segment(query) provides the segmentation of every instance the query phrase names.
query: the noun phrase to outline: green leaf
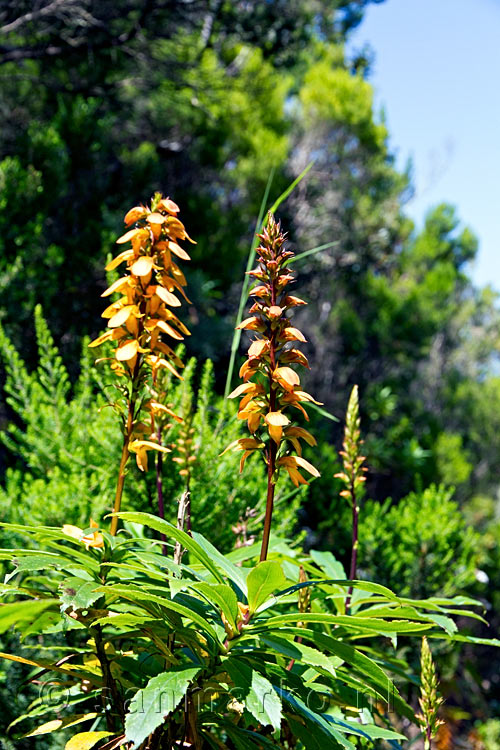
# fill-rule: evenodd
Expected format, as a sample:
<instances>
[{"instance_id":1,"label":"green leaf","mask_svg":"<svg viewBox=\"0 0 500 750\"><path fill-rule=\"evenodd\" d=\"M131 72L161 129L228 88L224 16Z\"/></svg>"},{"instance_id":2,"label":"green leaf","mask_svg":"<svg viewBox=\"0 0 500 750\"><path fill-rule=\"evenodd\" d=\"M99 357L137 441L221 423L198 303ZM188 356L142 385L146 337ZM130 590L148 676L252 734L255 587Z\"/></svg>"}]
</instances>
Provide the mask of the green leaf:
<instances>
[{"instance_id":1,"label":"green leaf","mask_svg":"<svg viewBox=\"0 0 500 750\"><path fill-rule=\"evenodd\" d=\"M320 714L312 710L298 697L280 688L276 688L278 692L294 711L305 720L307 725L318 729L330 740L333 738L340 745L349 750L355 750L354 745L343 737L341 733L334 727Z\"/></svg>"},{"instance_id":2,"label":"green leaf","mask_svg":"<svg viewBox=\"0 0 500 750\"><path fill-rule=\"evenodd\" d=\"M406 617L434 623L444 630L449 635L456 633L458 629L454 621L450 618L444 615L431 612L422 613L413 607L391 607L375 606L357 612L356 617L368 617L373 616L378 618L393 617Z\"/></svg>"},{"instance_id":3,"label":"green leaf","mask_svg":"<svg viewBox=\"0 0 500 750\"><path fill-rule=\"evenodd\" d=\"M244 704L251 715L261 724L270 725L276 730L280 728L282 715L280 699L271 683L256 670L243 660L233 656L223 660L224 669L228 672L237 692L231 691L231 695Z\"/></svg>"},{"instance_id":4,"label":"green leaf","mask_svg":"<svg viewBox=\"0 0 500 750\"><path fill-rule=\"evenodd\" d=\"M65 750L91 750L100 740L110 736L114 733L106 731L93 731L89 732L84 732L73 736L65 745Z\"/></svg>"},{"instance_id":5,"label":"green leaf","mask_svg":"<svg viewBox=\"0 0 500 750\"><path fill-rule=\"evenodd\" d=\"M124 520L144 525L176 540L205 566L214 576L219 582L223 583L222 577L210 557L195 539L185 532L166 521L148 513L138 512L123 512L116 515Z\"/></svg>"},{"instance_id":6,"label":"green leaf","mask_svg":"<svg viewBox=\"0 0 500 750\"><path fill-rule=\"evenodd\" d=\"M309 256L313 255L330 248L339 244L339 240L326 243L295 255L284 262L283 267L295 263L300 260Z\"/></svg>"},{"instance_id":7,"label":"green leaf","mask_svg":"<svg viewBox=\"0 0 500 750\"><path fill-rule=\"evenodd\" d=\"M210 558L229 578L235 584L236 584L243 594L247 595L247 582L245 569L237 566L220 553L207 539L197 532L193 532L193 538L197 541L200 546Z\"/></svg>"},{"instance_id":8,"label":"green leaf","mask_svg":"<svg viewBox=\"0 0 500 750\"><path fill-rule=\"evenodd\" d=\"M314 725L310 722L308 726L300 719L288 714L286 717L287 722L294 737L301 741L307 750L324 750L325 746L325 739L323 731L315 731ZM339 747L339 745L332 746L330 743L331 748Z\"/></svg>"},{"instance_id":9,"label":"green leaf","mask_svg":"<svg viewBox=\"0 0 500 750\"><path fill-rule=\"evenodd\" d=\"M54 671L80 679L86 680L98 686L102 686L102 680L100 676L86 668L66 663L58 665L48 660L37 659L36 661L12 654L0 652L0 658L19 663L44 669L50 671Z\"/></svg>"},{"instance_id":10,"label":"green leaf","mask_svg":"<svg viewBox=\"0 0 500 750\"><path fill-rule=\"evenodd\" d=\"M369 685L373 687L380 698L385 702L393 706L403 715L413 721L414 715L412 709L400 696L394 684L381 667L369 657L348 643L337 639L332 636L305 628L287 627L283 634L283 639L299 636L315 645L320 653L324 652L333 654L345 662L360 675ZM260 636L260 639L276 638L274 634L270 636ZM292 647L298 645L293 642ZM308 663L314 664L313 660Z\"/></svg>"},{"instance_id":11,"label":"green leaf","mask_svg":"<svg viewBox=\"0 0 500 750\"><path fill-rule=\"evenodd\" d=\"M219 641L215 630L204 618L194 611L170 599L156 595L137 587L123 584L124 585L105 586L99 587L99 591L112 595L117 595L130 600L143 607L145 602L155 603L165 608L173 611L188 619L193 623L199 626L203 631L211 636L218 645Z\"/></svg>"},{"instance_id":12,"label":"green leaf","mask_svg":"<svg viewBox=\"0 0 500 750\"><path fill-rule=\"evenodd\" d=\"M62 719L56 719L45 723L23 736L24 738L48 734L60 729L69 727L91 719L95 719L98 715L96 712L73 716Z\"/></svg>"},{"instance_id":13,"label":"green leaf","mask_svg":"<svg viewBox=\"0 0 500 750\"><path fill-rule=\"evenodd\" d=\"M158 619L151 616L139 616L129 613L123 613L117 614L111 613L107 616L101 617L92 621L92 626L98 625L129 629L135 629L139 626L157 621Z\"/></svg>"},{"instance_id":14,"label":"green leaf","mask_svg":"<svg viewBox=\"0 0 500 750\"><path fill-rule=\"evenodd\" d=\"M481 645L500 647L500 639L492 638L491 639L487 638L475 637L463 634L455 634L447 639L453 642L462 642ZM432 634L427 637L437 637ZM443 636L436 636L441 637Z\"/></svg>"},{"instance_id":15,"label":"green leaf","mask_svg":"<svg viewBox=\"0 0 500 750\"><path fill-rule=\"evenodd\" d=\"M61 582L60 585L62 592L60 597L63 611L71 607L73 610L81 609L86 609L89 607L102 596L102 592L95 590L98 584L94 581L90 581L77 577L71 577Z\"/></svg>"},{"instance_id":16,"label":"green leaf","mask_svg":"<svg viewBox=\"0 0 500 750\"><path fill-rule=\"evenodd\" d=\"M235 750L250 750L255 747L258 750L265 750L269 748L271 750L276 750L276 744L261 733L245 729L239 726L232 725L228 722L224 722L223 727L227 734L234 744ZM217 750L219 750L220 745L217 745Z\"/></svg>"},{"instance_id":17,"label":"green leaf","mask_svg":"<svg viewBox=\"0 0 500 750\"><path fill-rule=\"evenodd\" d=\"M45 611L59 604L57 599L48 598L46 599L38 599L18 601L0 606L0 633L4 633L12 627L18 630L22 631L25 625L30 625Z\"/></svg>"},{"instance_id":18,"label":"green leaf","mask_svg":"<svg viewBox=\"0 0 500 750\"><path fill-rule=\"evenodd\" d=\"M37 570L38 571L53 568L75 568L75 561L54 553L45 553L25 554L22 550L20 555L10 550L7 559L17 567L14 570L5 576L5 584L16 575L21 572Z\"/></svg>"},{"instance_id":19,"label":"green leaf","mask_svg":"<svg viewBox=\"0 0 500 750\"><path fill-rule=\"evenodd\" d=\"M248 601L250 614L256 612L260 605L264 603L272 593L276 592L286 584L286 579L279 563L275 561L261 561L250 572L247 578L248 596Z\"/></svg>"},{"instance_id":20,"label":"green leaf","mask_svg":"<svg viewBox=\"0 0 500 750\"><path fill-rule=\"evenodd\" d=\"M337 422L341 421L337 417L329 412L323 408L312 402L308 402L308 409L311 409L316 412L321 416L332 421Z\"/></svg>"},{"instance_id":21,"label":"green leaf","mask_svg":"<svg viewBox=\"0 0 500 750\"><path fill-rule=\"evenodd\" d=\"M350 630L357 630L376 633L382 635L403 633L424 632L430 629L431 624L402 620L386 621L382 619L365 618L353 616L335 615L324 613L302 613L298 612L271 617L254 625L247 626L247 632L259 630L271 630L279 626L300 621L321 623L344 626Z\"/></svg>"},{"instance_id":22,"label":"green leaf","mask_svg":"<svg viewBox=\"0 0 500 750\"><path fill-rule=\"evenodd\" d=\"M363 724L346 720L347 719L340 721L334 717L326 716L325 719L334 723L339 729L339 731L343 731L374 740L379 739L392 740L396 741L401 740L407 741L406 736L391 730L386 729L373 724Z\"/></svg>"},{"instance_id":23,"label":"green leaf","mask_svg":"<svg viewBox=\"0 0 500 750\"><path fill-rule=\"evenodd\" d=\"M132 742L134 747L139 746L148 735L161 725L167 716L175 710L199 672L199 668L188 667L163 673L152 678L144 689L138 691L132 700L125 721L125 742Z\"/></svg>"},{"instance_id":24,"label":"green leaf","mask_svg":"<svg viewBox=\"0 0 500 750\"><path fill-rule=\"evenodd\" d=\"M310 550L310 556L312 559L321 569L325 573L327 577L334 579L345 579L346 575L342 565L334 556L330 551L324 551Z\"/></svg>"},{"instance_id":25,"label":"green leaf","mask_svg":"<svg viewBox=\"0 0 500 750\"><path fill-rule=\"evenodd\" d=\"M327 656L319 650L295 641L276 636L266 635L259 638L259 642L272 649L278 653L303 664L320 667L331 673L333 672L333 667Z\"/></svg>"},{"instance_id":26,"label":"green leaf","mask_svg":"<svg viewBox=\"0 0 500 750\"><path fill-rule=\"evenodd\" d=\"M188 584L189 587L203 594L207 600L217 611L221 610L232 628L236 631L236 618L238 613L237 598L235 592L228 585L222 584L211 584L207 582L196 582L198 583Z\"/></svg>"},{"instance_id":27,"label":"green leaf","mask_svg":"<svg viewBox=\"0 0 500 750\"><path fill-rule=\"evenodd\" d=\"M323 582L325 583L335 585L347 588L351 586L355 589L381 595L382 596L391 601L398 602L400 601L397 595L388 588L380 584L373 583L368 581L343 579L337 580L328 580Z\"/></svg>"}]
</instances>

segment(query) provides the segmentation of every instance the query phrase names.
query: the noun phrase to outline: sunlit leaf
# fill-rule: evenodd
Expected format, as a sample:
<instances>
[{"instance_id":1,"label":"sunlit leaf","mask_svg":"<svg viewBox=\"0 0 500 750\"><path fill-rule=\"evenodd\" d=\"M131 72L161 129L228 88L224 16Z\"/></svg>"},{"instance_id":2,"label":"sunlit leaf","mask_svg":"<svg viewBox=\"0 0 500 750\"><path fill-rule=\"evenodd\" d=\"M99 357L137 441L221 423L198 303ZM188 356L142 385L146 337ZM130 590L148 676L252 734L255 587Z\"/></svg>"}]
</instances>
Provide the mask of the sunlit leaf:
<instances>
[{"instance_id":1,"label":"sunlit leaf","mask_svg":"<svg viewBox=\"0 0 500 750\"><path fill-rule=\"evenodd\" d=\"M133 748L138 747L148 735L152 733L175 709L184 696L189 686L194 680L199 672L199 668L195 667L172 669L151 679L144 689L138 691L129 702L129 708L125 720L125 742L131 742Z\"/></svg>"},{"instance_id":2,"label":"sunlit leaf","mask_svg":"<svg viewBox=\"0 0 500 750\"><path fill-rule=\"evenodd\" d=\"M248 596L248 601L250 613L254 613L269 597L273 593L279 590L286 584L286 580L280 564L276 561L261 561L249 573L247 578Z\"/></svg>"}]
</instances>

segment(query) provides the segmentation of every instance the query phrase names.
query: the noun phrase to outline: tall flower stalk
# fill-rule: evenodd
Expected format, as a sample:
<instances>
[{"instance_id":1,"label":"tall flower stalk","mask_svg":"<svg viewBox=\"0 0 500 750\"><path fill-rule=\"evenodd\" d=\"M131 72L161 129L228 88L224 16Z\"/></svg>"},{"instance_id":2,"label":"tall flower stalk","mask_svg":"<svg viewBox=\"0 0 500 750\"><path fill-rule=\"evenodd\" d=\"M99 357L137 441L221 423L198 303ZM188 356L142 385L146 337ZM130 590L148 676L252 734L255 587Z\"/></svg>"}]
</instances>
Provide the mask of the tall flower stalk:
<instances>
[{"instance_id":1,"label":"tall flower stalk","mask_svg":"<svg viewBox=\"0 0 500 750\"><path fill-rule=\"evenodd\" d=\"M284 468L296 487L308 483L298 469L303 469L315 477L319 476L317 469L302 457L301 439L313 447L317 442L307 430L294 425L286 412L292 407L300 411L308 419L307 413L302 405L306 402L320 403L301 389L299 374L289 365L296 364L309 368L307 358L296 346L297 342L306 342L304 335L290 323L288 312L293 308L307 303L288 292L288 287L295 279L287 267L294 254L285 248L286 237L281 231L281 227L270 212L264 232L258 236L260 243L256 250L258 266L247 273L258 282L248 293L256 299L249 311L250 316L236 328L255 332L255 337L249 347L247 359L240 369L240 377L245 381L230 394L231 399L242 395L237 418L247 421L251 437L234 441L226 450L243 450L243 455L240 462L240 473L247 457L257 451L261 453L267 466L267 498L260 561L267 560L276 484L280 470Z\"/></svg>"},{"instance_id":2,"label":"tall flower stalk","mask_svg":"<svg viewBox=\"0 0 500 750\"><path fill-rule=\"evenodd\" d=\"M340 494L349 500L352 510L352 542L350 571L349 576L350 580L356 580L359 539L359 533L358 528L360 507L359 502L361 489L366 479L365 474L367 470L363 465L365 458L361 453L362 444L360 426L358 386L354 385L351 392L346 413L346 422L344 434L343 449L340 453L343 463L343 471L334 476L340 478L346 487ZM349 613L353 589L352 585L348 591L346 602L346 612Z\"/></svg>"},{"instance_id":3,"label":"tall flower stalk","mask_svg":"<svg viewBox=\"0 0 500 750\"><path fill-rule=\"evenodd\" d=\"M421 694L419 701L421 711L416 717L424 735L424 746L425 750L431 750L432 744L432 740L436 735L438 729L444 722L438 718L438 711L443 702L443 698L439 695L438 688L439 684L431 652L425 635L422 640L421 659L421 686L420 690Z\"/></svg>"},{"instance_id":4,"label":"tall flower stalk","mask_svg":"<svg viewBox=\"0 0 500 750\"><path fill-rule=\"evenodd\" d=\"M123 422L123 443L113 509L116 514L120 510L127 464L131 453L135 454L138 467L143 471L147 469L147 453L151 450L165 453L169 450L162 444L158 424L164 416L177 418L173 412L154 398L147 398L146 386L151 379L154 388L160 371L165 370L177 377L181 377L176 369L184 365L168 343L181 341L190 332L170 309L182 305L178 293L188 301L184 289L187 280L174 259L189 260L189 255L177 242L184 240L192 241L177 216L179 208L173 201L157 192L148 206L137 206L128 211L124 220L129 230L116 241L121 245L131 244L105 267L109 272L125 262L127 271L103 293L103 297L119 294L119 298L108 306L102 315L108 322L108 331L89 344L93 348L107 341L118 342L113 357L107 359L113 372L123 382L119 387L125 399L125 409L118 406ZM116 535L118 520L115 514L111 523L111 534ZM149 412L150 426L140 419L142 410Z\"/></svg>"}]
</instances>

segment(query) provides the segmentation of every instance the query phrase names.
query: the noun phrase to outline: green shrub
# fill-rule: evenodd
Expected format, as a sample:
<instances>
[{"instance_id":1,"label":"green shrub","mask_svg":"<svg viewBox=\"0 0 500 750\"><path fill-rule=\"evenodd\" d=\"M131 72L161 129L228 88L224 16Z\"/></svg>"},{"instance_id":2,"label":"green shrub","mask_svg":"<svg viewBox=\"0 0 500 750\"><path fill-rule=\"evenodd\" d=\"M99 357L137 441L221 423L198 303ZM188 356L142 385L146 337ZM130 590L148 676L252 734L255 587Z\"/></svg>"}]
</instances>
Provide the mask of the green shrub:
<instances>
[{"instance_id":1,"label":"green shrub","mask_svg":"<svg viewBox=\"0 0 500 750\"><path fill-rule=\"evenodd\" d=\"M0 520L5 522L61 525L65 523L87 526L89 518L101 519L112 507L122 440L117 419L106 398L112 388L110 375L93 366L93 355L84 339L79 379L72 386L67 372L42 315L41 307L36 307L35 318L39 357L38 368L29 373L22 359L0 327L0 357L5 366L7 403L17 416L1 434L1 440L8 449L12 466L7 470L4 485L0 489ZM184 381L171 382L170 398L177 408L186 399L193 407L194 448L196 455L191 479L192 513L198 530L222 549L230 549L237 540L232 528L251 511L248 521L248 536L260 525L266 497L265 464L254 459L251 468L245 476L237 474L233 455L219 456L227 445L241 434L241 426L235 416L235 408L214 393L213 366L208 360L201 370L193 358L186 368ZM132 461L128 470L124 508L146 511L156 511L154 467L151 460L149 473L141 474ZM168 519L176 521L177 501L185 488L172 452L163 463L164 484ZM302 493L292 492L287 488L277 497L276 531L286 537L295 526ZM175 426L170 433L172 442L177 440L180 428ZM193 385L198 375L200 380L198 389Z\"/></svg>"},{"instance_id":2,"label":"green shrub","mask_svg":"<svg viewBox=\"0 0 500 750\"><path fill-rule=\"evenodd\" d=\"M421 492L411 493L396 505L391 505L390 499L381 505L369 500L364 507L361 528L360 564L374 580L389 586L401 595L424 597L435 595L453 595L464 589L474 581L476 568L479 562L479 536L468 526L457 505L452 499L453 491L442 486L433 485Z\"/></svg>"}]
</instances>

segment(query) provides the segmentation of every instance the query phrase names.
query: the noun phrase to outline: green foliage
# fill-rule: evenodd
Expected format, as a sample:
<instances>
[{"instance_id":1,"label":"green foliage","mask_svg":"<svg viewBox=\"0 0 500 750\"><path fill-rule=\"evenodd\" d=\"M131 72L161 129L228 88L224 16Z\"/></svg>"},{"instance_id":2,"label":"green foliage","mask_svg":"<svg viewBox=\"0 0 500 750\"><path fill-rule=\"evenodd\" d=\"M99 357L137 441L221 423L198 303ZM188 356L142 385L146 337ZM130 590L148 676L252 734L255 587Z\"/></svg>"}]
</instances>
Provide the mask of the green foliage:
<instances>
[{"instance_id":1,"label":"green foliage","mask_svg":"<svg viewBox=\"0 0 500 750\"><path fill-rule=\"evenodd\" d=\"M480 724L477 728L477 733L482 743L483 750L500 750L500 719L491 719Z\"/></svg>"},{"instance_id":2,"label":"green foliage","mask_svg":"<svg viewBox=\"0 0 500 750\"><path fill-rule=\"evenodd\" d=\"M444 484L448 485L461 484L467 481L472 471L473 467L471 463L467 459L467 454L463 448L463 439L461 435L454 433L442 432L438 437L435 448L435 453L437 469L441 477Z\"/></svg>"},{"instance_id":3,"label":"green foliage","mask_svg":"<svg viewBox=\"0 0 500 750\"><path fill-rule=\"evenodd\" d=\"M463 591L475 581L475 571L480 561L481 549L478 536L466 522L457 505L452 499L453 491L442 486L432 486L421 492L412 493L393 506L389 500L381 505L372 501L365 503L363 522L360 529L361 543L361 567L367 570L374 579L393 588L403 595L418 597L434 595L454 595Z\"/></svg>"},{"instance_id":4,"label":"green foliage","mask_svg":"<svg viewBox=\"0 0 500 750\"><path fill-rule=\"evenodd\" d=\"M0 517L12 523L71 524L86 527L90 518L99 519L111 510L121 447L121 437L117 418L108 404L113 392L109 377L93 367L90 352L84 339L80 376L73 386L40 310L37 306L35 318L39 357L37 369L31 373L1 328L0 331L0 356L5 365L7 403L18 417L1 433L1 440L18 463L7 471L4 485L0 490ZM212 363L206 362L199 376L199 388L194 386L197 369L196 361L192 358L185 370L184 381L170 383L169 398L180 413L184 404L192 404L192 425L195 456L191 477L192 513L197 528L221 548L230 549L242 532L248 541L260 523L265 505L266 487L265 466L256 461L247 476L238 476L234 456L219 456L229 442L240 436L240 426L232 406L228 406L215 394ZM156 506L153 465L145 478L131 463L127 479L124 508L151 510ZM290 488L283 488L277 499L278 511L276 532L286 536L295 528L302 493L292 493ZM174 520L177 514L177 502L183 490L183 480L171 458L177 455L175 451L164 461L164 488L169 519ZM182 428L176 425L168 434L168 440L175 444Z\"/></svg>"},{"instance_id":5,"label":"green foliage","mask_svg":"<svg viewBox=\"0 0 500 750\"><path fill-rule=\"evenodd\" d=\"M397 740L405 737L390 729L387 712L392 705L400 714L413 720L413 712L392 680L392 671L402 674L401 660L393 660L376 643L421 634L453 640L458 635L451 613L473 616L458 601L401 599L383 586L361 581L331 580L331 569L338 566L330 553L303 555L275 537L269 562L256 563L259 545L235 550L224 557L198 532L192 537L166 521L145 513L127 512L119 514L125 528L114 538L104 531L12 526L10 530L28 540L27 548L0 550L0 559L15 561L3 590L4 604L0 609L0 632L14 627L24 638L21 653L1 654L4 659L30 668L36 679L39 670L56 675L62 703L34 700L10 730L12 738L58 731L70 744L124 736L131 748L144 749L154 743L173 748L183 738L195 745L221 748L282 747L282 739L296 749L325 746L354 749L356 738ZM166 535L169 554L161 555L157 543L144 536L144 527ZM176 565L170 556L175 541L187 548L187 562ZM299 608L297 598L303 586L311 587L311 607ZM69 658L61 661L57 634L63 633ZM345 616L347 587L353 586L352 616ZM352 709L354 699L362 710L361 723ZM302 570L306 568L310 581L303 581ZM83 544L92 531L92 544ZM56 714L58 721L47 723Z\"/></svg>"}]
</instances>

